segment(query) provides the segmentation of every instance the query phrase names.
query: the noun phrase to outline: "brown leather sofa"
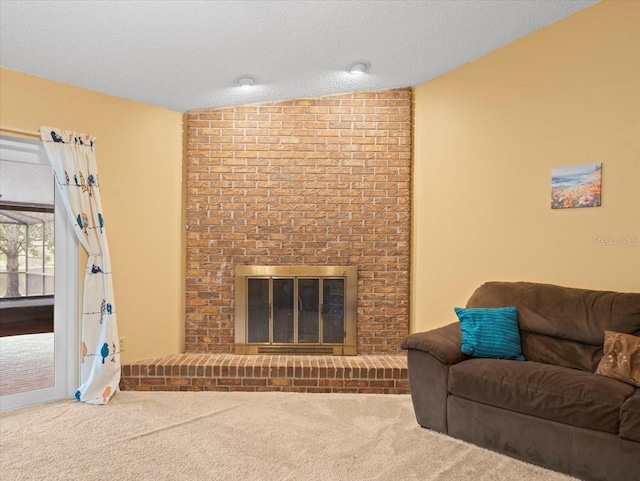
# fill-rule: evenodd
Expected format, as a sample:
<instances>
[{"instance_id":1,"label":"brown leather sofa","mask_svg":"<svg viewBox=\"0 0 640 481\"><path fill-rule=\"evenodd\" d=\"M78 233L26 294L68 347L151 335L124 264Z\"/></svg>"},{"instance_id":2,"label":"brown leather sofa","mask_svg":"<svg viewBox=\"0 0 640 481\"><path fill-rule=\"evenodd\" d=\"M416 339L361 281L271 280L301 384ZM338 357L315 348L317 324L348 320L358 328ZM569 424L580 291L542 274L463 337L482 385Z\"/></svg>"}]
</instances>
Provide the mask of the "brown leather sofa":
<instances>
[{"instance_id":1,"label":"brown leather sofa","mask_svg":"<svg viewBox=\"0 0 640 481\"><path fill-rule=\"evenodd\" d=\"M411 394L417 420L422 426L522 460L591 481L640 481L640 388L594 373L603 354L604 331L608 330L640 336L640 293L620 293L569 288L551 285L520 282L489 282L478 288L468 301L467 307L493 307L516 306L525 362L498 359L470 358L461 353L461 331L457 323L426 332L412 334L403 340L402 347L408 350L408 371Z\"/></svg>"}]
</instances>

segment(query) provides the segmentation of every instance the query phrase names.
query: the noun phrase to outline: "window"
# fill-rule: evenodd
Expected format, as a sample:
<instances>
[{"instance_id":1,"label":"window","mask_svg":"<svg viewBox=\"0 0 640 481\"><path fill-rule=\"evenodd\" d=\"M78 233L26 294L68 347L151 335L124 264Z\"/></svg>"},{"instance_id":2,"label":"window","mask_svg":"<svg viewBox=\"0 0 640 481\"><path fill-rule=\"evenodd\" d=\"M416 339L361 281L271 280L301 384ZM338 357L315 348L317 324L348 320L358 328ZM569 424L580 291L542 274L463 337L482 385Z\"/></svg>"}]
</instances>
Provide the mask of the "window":
<instances>
[{"instance_id":1,"label":"window","mask_svg":"<svg viewBox=\"0 0 640 481\"><path fill-rule=\"evenodd\" d=\"M54 224L54 205L45 205L38 207L15 203L7 204L0 199L0 298L11 299L26 297L33 297L54 296L54 255L55 247ZM53 185L51 185L51 196L53 199ZM0 164L0 174L3 169Z\"/></svg>"}]
</instances>

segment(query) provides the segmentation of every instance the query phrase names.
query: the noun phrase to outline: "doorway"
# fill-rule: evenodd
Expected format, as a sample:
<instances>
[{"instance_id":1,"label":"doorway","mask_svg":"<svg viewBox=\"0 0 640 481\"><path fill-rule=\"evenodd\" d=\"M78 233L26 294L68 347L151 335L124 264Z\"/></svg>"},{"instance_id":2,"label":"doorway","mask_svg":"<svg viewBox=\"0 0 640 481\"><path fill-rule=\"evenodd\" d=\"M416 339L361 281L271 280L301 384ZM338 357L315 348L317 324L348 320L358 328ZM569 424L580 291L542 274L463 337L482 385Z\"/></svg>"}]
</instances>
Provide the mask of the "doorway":
<instances>
[{"instance_id":1,"label":"doorway","mask_svg":"<svg viewBox=\"0 0 640 481\"><path fill-rule=\"evenodd\" d=\"M0 136L0 411L72 396L78 381L79 326L78 317L78 246L54 183L54 178L41 142L9 137Z\"/></svg>"}]
</instances>

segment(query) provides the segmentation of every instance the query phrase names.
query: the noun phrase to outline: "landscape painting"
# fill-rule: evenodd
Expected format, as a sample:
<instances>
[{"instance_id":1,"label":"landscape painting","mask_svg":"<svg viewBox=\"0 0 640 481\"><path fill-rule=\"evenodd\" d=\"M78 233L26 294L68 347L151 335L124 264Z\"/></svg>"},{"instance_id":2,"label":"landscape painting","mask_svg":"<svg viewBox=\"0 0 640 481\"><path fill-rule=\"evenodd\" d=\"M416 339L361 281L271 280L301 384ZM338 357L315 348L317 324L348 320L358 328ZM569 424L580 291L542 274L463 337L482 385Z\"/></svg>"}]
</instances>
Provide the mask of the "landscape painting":
<instances>
[{"instance_id":1,"label":"landscape painting","mask_svg":"<svg viewBox=\"0 0 640 481\"><path fill-rule=\"evenodd\" d=\"M601 183L602 163L595 163L589 164L552 168L552 178L551 205L552 209L559 209L585 207L595 207L601 205Z\"/></svg>"}]
</instances>

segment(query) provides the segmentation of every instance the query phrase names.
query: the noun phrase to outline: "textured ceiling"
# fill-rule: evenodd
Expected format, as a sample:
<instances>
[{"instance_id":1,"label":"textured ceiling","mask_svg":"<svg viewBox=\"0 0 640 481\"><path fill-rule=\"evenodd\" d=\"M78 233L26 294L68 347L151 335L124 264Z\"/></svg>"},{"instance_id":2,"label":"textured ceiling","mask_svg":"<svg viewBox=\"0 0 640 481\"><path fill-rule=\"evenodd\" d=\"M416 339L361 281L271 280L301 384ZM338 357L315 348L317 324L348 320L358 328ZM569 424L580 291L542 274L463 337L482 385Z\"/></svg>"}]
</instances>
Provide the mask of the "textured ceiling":
<instances>
[{"instance_id":1,"label":"textured ceiling","mask_svg":"<svg viewBox=\"0 0 640 481\"><path fill-rule=\"evenodd\" d=\"M169 0L147 1L28 1L0 0L0 64L4 67L94 90L180 111L191 109L241 104L355 91L418 85L590 5L596 0L440 0L296 1L292 0L232 1ZM372 66L366 75L347 74L346 68L356 60L368 60ZM257 77L258 85L247 89L233 85L242 73Z\"/></svg>"}]
</instances>

